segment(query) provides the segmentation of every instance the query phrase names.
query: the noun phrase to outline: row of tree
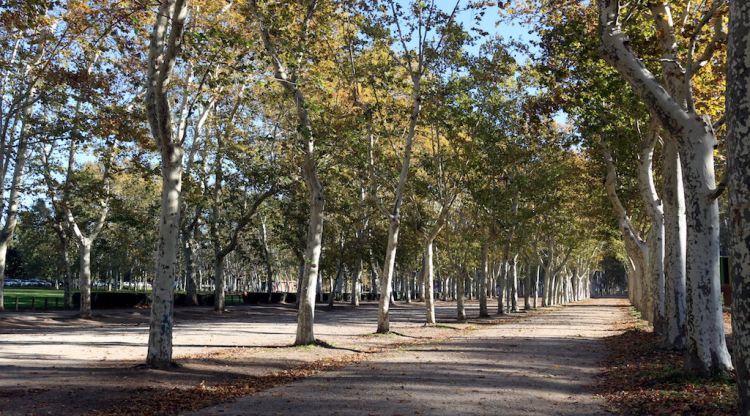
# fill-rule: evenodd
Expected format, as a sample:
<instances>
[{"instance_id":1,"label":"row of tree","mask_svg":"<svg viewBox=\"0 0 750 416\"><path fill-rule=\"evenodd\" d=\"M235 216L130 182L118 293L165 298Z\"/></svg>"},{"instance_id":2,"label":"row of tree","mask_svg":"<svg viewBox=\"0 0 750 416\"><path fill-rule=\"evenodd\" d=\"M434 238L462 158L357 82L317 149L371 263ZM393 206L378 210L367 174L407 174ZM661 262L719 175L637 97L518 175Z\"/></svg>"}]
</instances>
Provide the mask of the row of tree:
<instances>
[{"instance_id":1,"label":"row of tree","mask_svg":"<svg viewBox=\"0 0 750 416\"><path fill-rule=\"evenodd\" d=\"M89 316L92 279L97 276L115 282L151 282L152 312L147 363L155 367L170 366L175 286L184 289L192 303L209 279L216 311L222 312L225 291L262 280L267 291L277 282L297 278L299 293L298 344L314 342L314 303L326 277L332 293L342 292L345 280L357 303L362 286L380 298L378 332L389 331L389 306L394 288L417 288L426 305L426 322L434 323L435 287L441 296L477 294L483 315L488 314L488 296L500 294L498 311L518 309L517 293L528 297L537 287L545 305L581 298L588 292L590 274L605 251L622 257L598 182L597 162L579 148L574 132L555 122L554 102L537 67L515 61L519 53L511 41L486 34L481 24L490 4L454 2L449 9L434 2L290 2L162 1L156 9L140 2L100 0L58 2L41 0L3 5L0 39L3 43L1 170L7 190L3 197L5 220L0 242L0 271L10 244L26 259L63 278L67 305L77 285L81 293L81 315ZM14 233L23 202L32 201L21 216L20 233Z\"/></svg>"},{"instance_id":2,"label":"row of tree","mask_svg":"<svg viewBox=\"0 0 750 416\"><path fill-rule=\"evenodd\" d=\"M720 0L700 2L600 0L596 2L570 2L555 5L544 2L515 2L508 15L534 25L540 36L536 58L559 107L569 114L583 145L606 170L605 188L617 219L626 250L630 300L654 326L665 347L685 350L685 369L697 375L711 375L736 370L741 414L750 412L747 312L747 290L750 267L746 202L748 195L747 132L748 81L748 31L750 7L745 2ZM724 331L720 285L720 255L728 256L732 287L733 359L729 355ZM723 173L723 179L717 181L716 169Z\"/></svg>"}]
</instances>

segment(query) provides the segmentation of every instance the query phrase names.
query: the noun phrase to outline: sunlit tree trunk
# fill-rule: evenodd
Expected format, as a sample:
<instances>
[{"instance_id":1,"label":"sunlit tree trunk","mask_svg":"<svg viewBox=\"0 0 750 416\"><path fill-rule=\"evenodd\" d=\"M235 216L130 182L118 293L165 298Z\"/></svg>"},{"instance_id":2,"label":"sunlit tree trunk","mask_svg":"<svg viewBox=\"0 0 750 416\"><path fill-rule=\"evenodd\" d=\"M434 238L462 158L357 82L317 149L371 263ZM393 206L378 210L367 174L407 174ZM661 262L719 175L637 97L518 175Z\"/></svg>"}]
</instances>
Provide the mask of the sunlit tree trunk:
<instances>
[{"instance_id":1,"label":"sunlit tree trunk","mask_svg":"<svg viewBox=\"0 0 750 416\"><path fill-rule=\"evenodd\" d=\"M152 134L156 141L160 151L162 184L158 241L157 246L155 276L152 288L152 300L147 359L147 365L158 368L171 367L174 296L174 281L179 278L178 248L180 221L180 195L182 183L182 167L183 149L182 136L174 135L167 89L181 45L187 12L186 0L164 0L159 5L151 35L148 59L148 70L146 100L146 112Z\"/></svg>"},{"instance_id":2,"label":"sunlit tree trunk","mask_svg":"<svg viewBox=\"0 0 750 416\"><path fill-rule=\"evenodd\" d=\"M426 323L433 326L436 322L435 317L434 294L434 287L433 254L433 240L427 240L425 244L425 265L423 273L424 273L425 299L426 319Z\"/></svg>"}]
</instances>

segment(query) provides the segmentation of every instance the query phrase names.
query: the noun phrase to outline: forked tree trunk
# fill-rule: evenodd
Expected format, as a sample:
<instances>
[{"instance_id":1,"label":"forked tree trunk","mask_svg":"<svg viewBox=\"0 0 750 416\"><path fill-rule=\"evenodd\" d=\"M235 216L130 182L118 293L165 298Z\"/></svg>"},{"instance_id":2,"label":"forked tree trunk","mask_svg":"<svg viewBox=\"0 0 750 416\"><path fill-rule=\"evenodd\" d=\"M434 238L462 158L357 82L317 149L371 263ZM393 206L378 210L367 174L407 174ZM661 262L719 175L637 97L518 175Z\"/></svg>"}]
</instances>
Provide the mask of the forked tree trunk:
<instances>
[{"instance_id":1,"label":"forked tree trunk","mask_svg":"<svg viewBox=\"0 0 750 416\"><path fill-rule=\"evenodd\" d=\"M745 415L750 414L750 207L750 3L733 0L730 4L727 97L727 118L728 134L727 139L730 234L730 275L732 279L732 322L734 345L734 360L737 374L738 414Z\"/></svg>"}]
</instances>

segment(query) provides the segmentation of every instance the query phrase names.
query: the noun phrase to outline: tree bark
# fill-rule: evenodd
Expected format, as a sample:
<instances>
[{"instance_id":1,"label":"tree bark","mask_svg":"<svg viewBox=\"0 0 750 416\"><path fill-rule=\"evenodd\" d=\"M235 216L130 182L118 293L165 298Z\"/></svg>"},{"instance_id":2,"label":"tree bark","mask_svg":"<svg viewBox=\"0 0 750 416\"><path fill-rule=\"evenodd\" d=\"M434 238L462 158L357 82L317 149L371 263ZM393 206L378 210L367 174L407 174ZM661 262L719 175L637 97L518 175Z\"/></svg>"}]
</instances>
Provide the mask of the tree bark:
<instances>
[{"instance_id":1,"label":"tree bark","mask_svg":"<svg viewBox=\"0 0 750 416\"><path fill-rule=\"evenodd\" d=\"M652 164L654 147L657 140L657 124L653 123L646 136L641 139L640 150L638 180L641 197L651 220L651 229L647 239L649 254L648 275L647 279L652 289L648 291L653 297L654 310L652 311L655 334L666 344L668 328L666 309L665 277L664 272L664 213L662 204L657 195L653 177Z\"/></svg>"},{"instance_id":2,"label":"tree bark","mask_svg":"<svg viewBox=\"0 0 750 416\"><path fill-rule=\"evenodd\" d=\"M686 232L685 205L684 194L682 183L682 175L676 141L669 140L664 142L663 151L664 236L665 311L668 324L665 343L676 349L684 349L686 344L686 296L686 276L685 272Z\"/></svg>"},{"instance_id":3,"label":"tree bark","mask_svg":"<svg viewBox=\"0 0 750 416\"><path fill-rule=\"evenodd\" d=\"M426 324L432 325L436 324L434 298L434 282L433 259L433 240L427 240L425 246L424 282L425 293Z\"/></svg>"},{"instance_id":4,"label":"tree bark","mask_svg":"<svg viewBox=\"0 0 750 416\"><path fill-rule=\"evenodd\" d=\"M79 280L80 302L80 316L83 318L91 318L91 283L92 279L91 272L91 260L90 262L92 240L85 239L79 243Z\"/></svg>"},{"instance_id":5,"label":"tree bark","mask_svg":"<svg viewBox=\"0 0 750 416\"><path fill-rule=\"evenodd\" d=\"M524 311L528 312L531 308L530 298L532 290L532 265L528 262L526 269L526 275L524 287Z\"/></svg>"},{"instance_id":6,"label":"tree bark","mask_svg":"<svg viewBox=\"0 0 750 416\"><path fill-rule=\"evenodd\" d=\"M479 317L489 317L487 302L487 289L489 253L489 245L488 241L484 240L481 245L481 259L479 281L480 290L479 297Z\"/></svg>"},{"instance_id":7,"label":"tree bark","mask_svg":"<svg viewBox=\"0 0 750 416\"><path fill-rule=\"evenodd\" d=\"M151 132L156 141L160 151L162 184L159 230L155 276L152 287L152 300L148 347L146 362L150 367L163 368L171 367L174 296L174 282L179 276L178 249L180 221L180 197L182 181L183 137L173 131L169 98L166 91L181 45L187 12L186 0L165 0L160 3L151 35L148 62L148 74L146 98L146 112Z\"/></svg>"},{"instance_id":8,"label":"tree bark","mask_svg":"<svg viewBox=\"0 0 750 416\"><path fill-rule=\"evenodd\" d=\"M223 313L225 310L225 299L226 285L224 273L225 261L225 256L220 254L214 258L214 271L213 275L214 279L214 311L218 313Z\"/></svg>"},{"instance_id":9,"label":"tree bark","mask_svg":"<svg viewBox=\"0 0 750 416\"><path fill-rule=\"evenodd\" d=\"M458 322L462 322L466 321L465 302L465 283L467 276L468 272L466 270L458 271L458 275L456 279L457 318Z\"/></svg>"},{"instance_id":10,"label":"tree bark","mask_svg":"<svg viewBox=\"0 0 750 416\"><path fill-rule=\"evenodd\" d=\"M508 284L510 288L510 297L509 301L511 308L511 312L518 312L518 300L517 289L518 285L517 272L517 259L518 255L517 254L510 257L509 262L509 275Z\"/></svg>"},{"instance_id":11,"label":"tree bark","mask_svg":"<svg viewBox=\"0 0 750 416\"><path fill-rule=\"evenodd\" d=\"M730 274L732 282L732 322L734 345L734 360L737 376L738 414L745 415L750 414L750 3L733 0L730 4L727 94L726 110L728 132L727 139L730 240Z\"/></svg>"},{"instance_id":12,"label":"tree bark","mask_svg":"<svg viewBox=\"0 0 750 416\"><path fill-rule=\"evenodd\" d=\"M10 188L10 193L8 199L5 222L0 233L0 311L4 311L4 291L5 269L7 257L7 249L13 236L17 223L17 215L19 207L22 188L23 177L27 156L28 136L27 134L28 124L26 120L31 116L31 105L30 103L25 106L23 113L23 118L15 160L14 171ZM35 96L33 87L29 97Z\"/></svg>"}]
</instances>

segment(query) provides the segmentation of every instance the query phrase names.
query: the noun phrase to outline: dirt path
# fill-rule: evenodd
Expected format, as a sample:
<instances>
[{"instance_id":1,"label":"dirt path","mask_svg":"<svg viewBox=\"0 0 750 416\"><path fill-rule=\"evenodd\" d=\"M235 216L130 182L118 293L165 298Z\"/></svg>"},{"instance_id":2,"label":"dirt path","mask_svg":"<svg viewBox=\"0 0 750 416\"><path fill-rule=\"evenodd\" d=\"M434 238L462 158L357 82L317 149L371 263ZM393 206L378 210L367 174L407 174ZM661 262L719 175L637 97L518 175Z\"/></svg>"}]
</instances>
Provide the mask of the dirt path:
<instances>
[{"instance_id":1,"label":"dirt path","mask_svg":"<svg viewBox=\"0 0 750 416\"><path fill-rule=\"evenodd\" d=\"M491 325L446 342L413 347L387 353L337 371L325 373L224 404L204 409L194 415L294 414L301 411L306 415L400 415L413 414L436 415L472 414L531 415L593 415L606 414L601 407L601 401L592 394L591 387L604 353L601 338L613 334L613 324L627 315L626 302L620 299L598 299L583 302L548 313L515 320L503 325Z\"/></svg>"}]
</instances>

